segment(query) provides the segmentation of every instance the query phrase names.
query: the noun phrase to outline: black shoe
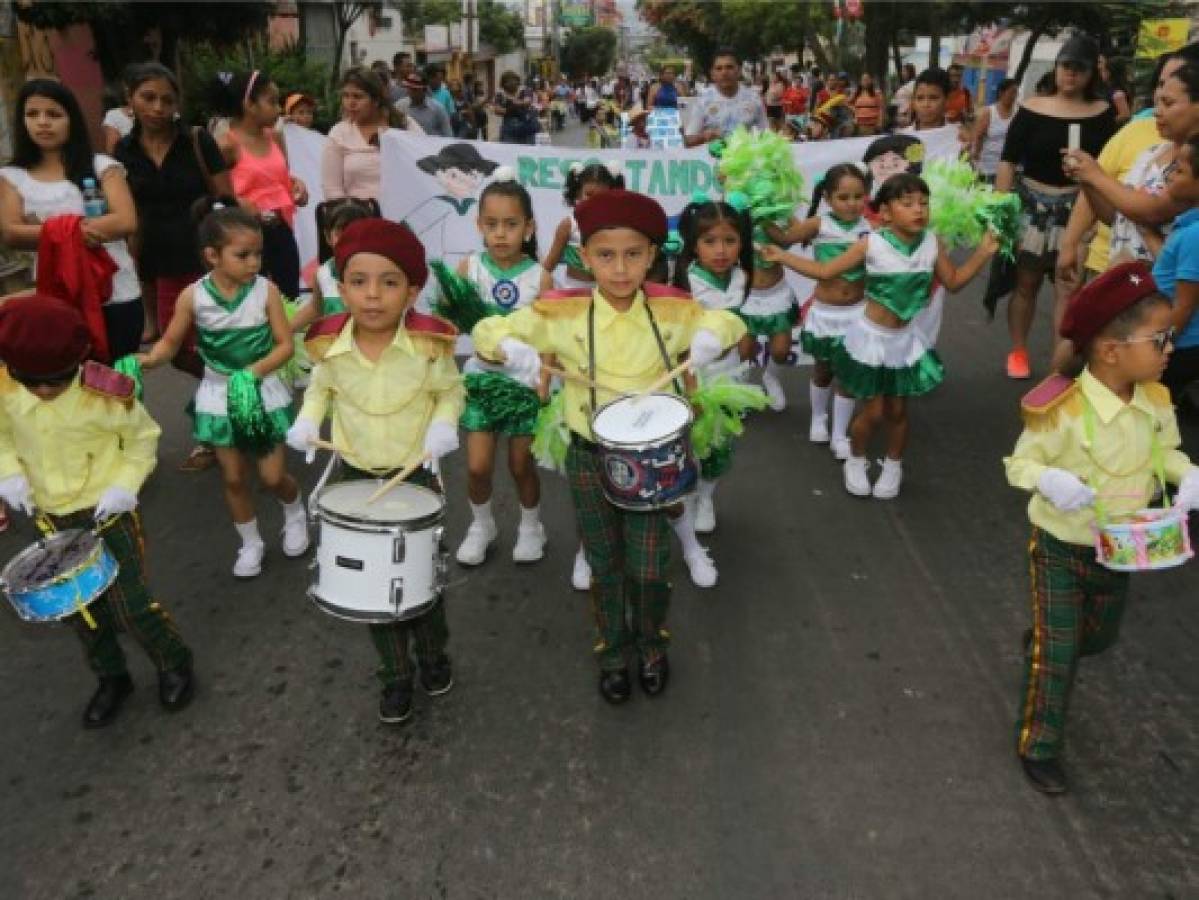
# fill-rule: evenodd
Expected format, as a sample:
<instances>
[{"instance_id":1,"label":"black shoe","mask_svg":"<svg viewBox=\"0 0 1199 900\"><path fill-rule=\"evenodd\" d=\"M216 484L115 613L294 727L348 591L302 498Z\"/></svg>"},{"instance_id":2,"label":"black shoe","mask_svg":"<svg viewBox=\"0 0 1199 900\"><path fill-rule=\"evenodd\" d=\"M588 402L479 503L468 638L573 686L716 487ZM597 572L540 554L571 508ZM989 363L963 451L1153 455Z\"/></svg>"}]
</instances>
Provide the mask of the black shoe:
<instances>
[{"instance_id":1,"label":"black shoe","mask_svg":"<svg viewBox=\"0 0 1199 900\"><path fill-rule=\"evenodd\" d=\"M108 725L117 715L124 701L133 692L133 684L129 674L119 676L101 678L99 685L84 711L83 722L85 728L98 728Z\"/></svg>"},{"instance_id":2,"label":"black shoe","mask_svg":"<svg viewBox=\"0 0 1199 900\"><path fill-rule=\"evenodd\" d=\"M386 724L399 724L408 720L412 713L413 689L411 682L398 682L389 686L383 690L379 705L378 716L380 721Z\"/></svg>"},{"instance_id":3,"label":"black shoe","mask_svg":"<svg viewBox=\"0 0 1199 900\"><path fill-rule=\"evenodd\" d=\"M176 668L159 672L159 695L161 706L170 711L179 711L188 706L194 695L194 681L191 663Z\"/></svg>"},{"instance_id":4,"label":"black shoe","mask_svg":"<svg viewBox=\"0 0 1199 900\"><path fill-rule=\"evenodd\" d=\"M428 696L439 696L448 693L454 685L454 680L451 659L443 653L436 661L430 664L422 664L420 668L420 680L423 689Z\"/></svg>"},{"instance_id":5,"label":"black shoe","mask_svg":"<svg viewBox=\"0 0 1199 900\"><path fill-rule=\"evenodd\" d=\"M651 662L642 662L639 668L639 681L644 692L650 696L656 696L663 692L669 680L669 664L667 656L663 655Z\"/></svg>"},{"instance_id":6,"label":"black shoe","mask_svg":"<svg viewBox=\"0 0 1199 900\"><path fill-rule=\"evenodd\" d=\"M627 667L622 669L601 672L599 682L599 691L606 701L614 705L623 703L628 700L631 695L631 684Z\"/></svg>"},{"instance_id":7,"label":"black shoe","mask_svg":"<svg viewBox=\"0 0 1199 900\"><path fill-rule=\"evenodd\" d=\"M1035 760L1021 757L1021 761L1024 772L1034 788L1048 795L1057 795L1065 793L1068 788L1066 775L1059 762L1055 759Z\"/></svg>"}]
</instances>

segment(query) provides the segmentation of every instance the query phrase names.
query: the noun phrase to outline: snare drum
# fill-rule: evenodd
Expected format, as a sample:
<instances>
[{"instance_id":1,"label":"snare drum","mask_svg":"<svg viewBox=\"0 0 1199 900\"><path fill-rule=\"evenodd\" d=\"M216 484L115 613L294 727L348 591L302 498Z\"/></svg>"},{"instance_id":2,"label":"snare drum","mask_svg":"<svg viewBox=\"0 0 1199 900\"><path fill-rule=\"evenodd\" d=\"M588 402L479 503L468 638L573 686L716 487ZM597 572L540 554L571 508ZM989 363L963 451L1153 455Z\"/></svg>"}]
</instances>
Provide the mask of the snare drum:
<instances>
[{"instance_id":1,"label":"snare drum","mask_svg":"<svg viewBox=\"0 0 1199 900\"><path fill-rule=\"evenodd\" d=\"M325 612L347 620L372 623L392 622L417 617L437 600L444 586L447 558L441 547L445 509L443 497L428 488L399 483L371 505L365 502L384 482L362 480L333 484L321 490L316 499L314 515L319 525L319 540L309 597Z\"/></svg>"},{"instance_id":2,"label":"snare drum","mask_svg":"<svg viewBox=\"0 0 1199 900\"><path fill-rule=\"evenodd\" d=\"M698 468L690 446L689 433L694 414L688 402L675 394L657 393L640 397L623 397L601 407L594 416L591 424L596 443L600 449L601 478L605 494L614 505L632 511L649 511L673 505L695 490L698 479Z\"/></svg>"},{"instance_id":3,"label":"snare drum","mask_svg":"<svg viewBox=\"0 0 1199 900\"><path fill-rule=\"evenodd\" d=\"M119 567L103 541L93 532L80 529L68 529L48 535L22 551L8 563L0 574L0 583L17 614L27 622L54 622L80 612L104 593L116 579Z\"/></svg>"},{"instance_id":4,"label":"snare drum","mask_svg":"<svg viewBox=\"0 0 1199 900\"><path fill-rule=\"evenodd\" d=\"M1175 508L1162 509L1147 509L1131 515L1119 516L1095 528L1097 559L1103 566L1116 571L1142 571L1174 567L1183 564L1193 556L1188 528L1186 511Z\"/></svg>"}]
</instances>

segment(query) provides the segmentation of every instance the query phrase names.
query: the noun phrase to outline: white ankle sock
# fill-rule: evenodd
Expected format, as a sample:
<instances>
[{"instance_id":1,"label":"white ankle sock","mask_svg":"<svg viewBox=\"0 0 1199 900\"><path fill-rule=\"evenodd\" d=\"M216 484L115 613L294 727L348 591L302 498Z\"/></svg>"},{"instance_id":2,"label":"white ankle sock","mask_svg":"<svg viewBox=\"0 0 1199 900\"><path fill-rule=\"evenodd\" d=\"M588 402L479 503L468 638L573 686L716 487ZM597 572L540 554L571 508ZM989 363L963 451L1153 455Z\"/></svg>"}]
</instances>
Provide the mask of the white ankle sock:
<instances>
[{"instance_id":1,"label":"white ankle sock","mask_svg":"<svg viewBox=\"0 0 1199 900\"><path fill-rule=\"evenodd\" d=\"M234 523L235 527L242 541L243 546L259 545L263 544L263 540L259 531L256 518L244 523Z\"/></svg>"},{"instance_id":2,"label":"white ankle sock","mask_svg":"<svg viewBox=\"0 0 1199 900\"><path fill-rule=\"evenodd\" d=\"M713 498L718 481L714 479L710 480L701 478L698 483L698 492L700 496L709 499Z\"/></svg>"},{"instance_id":3,"label":"white ankle sock","mask_svg":"<svg viewBox=\"0 0 1199 900\"><path fill-rule=\"evenodd\" d=\"M290 522L299 519L303 519L306 513L301 493L297 492L297 496L295 500L290 503L279 501L284 513L285 521Z\"/></svg>"},{"instance_id":4,"label":"white ankle sock","mask_svg":"<svg viewBox=\"0 0 1199 900\"><path fill-rule=\"evenodd\" d=\"M852 419L856 401L850 397L844 397L836 393L833 398L833 409L831 435L834 439L847 437L848 428Z\"/></svg>"},{"instance_id":5,"label":"white ankle sock","mask_svg":"<svg viewBox=\"0 0 1199 900\"><path fill-rule=\"evenodd\" d=\"M683 507L684 513L678 517L670 520L672 527L679 539L682 546L683 555L686 556L697 550L701 549L695 531L695 513L693 501L689 499L684 501Z\"/></svg>"},{"instance_id":6,"label":"white ankle sock","mask_svg":"<svg viewBox=\"0 0 1199 900\"><path fill-rule=\"evenodd\" d=\"M533 527L540 524L539 506L535 506L530 508L521 507L521 512L520 527Z\"/></svg>"},{"instance_id":7,"label":"white ankle sock","mask_svg":"<svg viewBox=\"0 0 1199 900\"><path fill-rule=\"evenodd\" d=\"M831 387L827 386L822 387L812 381L809 385L811 412L813 419L824 418L828 416Z\"/></svg>"},{"instance_id":8,"label":"white ankle sock","mask_svg":"<svg viewBox=\"0 0 1199 900\"><path fill-rule=\"evenodd\" d=\"M490 499L481 504L469 503L474 521L481 522L487 524L493 524L494 522Z\"/></svg>"}]
</instances>

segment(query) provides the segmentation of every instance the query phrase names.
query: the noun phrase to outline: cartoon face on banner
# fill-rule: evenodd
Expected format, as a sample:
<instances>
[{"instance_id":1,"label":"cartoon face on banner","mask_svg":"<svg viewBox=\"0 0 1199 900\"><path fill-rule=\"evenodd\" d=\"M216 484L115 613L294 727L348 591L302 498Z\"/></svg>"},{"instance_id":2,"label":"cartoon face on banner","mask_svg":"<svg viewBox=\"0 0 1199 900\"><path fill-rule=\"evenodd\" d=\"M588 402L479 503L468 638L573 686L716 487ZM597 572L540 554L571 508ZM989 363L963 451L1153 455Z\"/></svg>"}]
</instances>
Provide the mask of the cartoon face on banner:
<instances>
[{"instance_id":1,"label":"cartoon face on banner","mask_svg":"<svg viewBox=\"0 0 1199 900\"><path fill-rule=\"evenodd\" d=\"M872 182L872 196L877 193L883 182L893 175L903 173L920 174L925 156L925 148L921 140L910 134L894 134L881 137L871 143L863 156L862 160L870 170Z\"/></svg>"},{"instance_id":2,"label":"cartoon face on banner","mask_svg":"<svg viewBox=\"0 0 1199 900\"><path fill-rule=\"evenodd\" d=\"M437 154L422 157L417 162L417 167L436 182L439 189L437 193L401 217L427 246L438 246L448 265L478 248L479 238L475 220L477 212L477 196L486 177L492 174L499 164L482 156L473 144L463 142L445 145Z\"/></svg>"}]
</instances>

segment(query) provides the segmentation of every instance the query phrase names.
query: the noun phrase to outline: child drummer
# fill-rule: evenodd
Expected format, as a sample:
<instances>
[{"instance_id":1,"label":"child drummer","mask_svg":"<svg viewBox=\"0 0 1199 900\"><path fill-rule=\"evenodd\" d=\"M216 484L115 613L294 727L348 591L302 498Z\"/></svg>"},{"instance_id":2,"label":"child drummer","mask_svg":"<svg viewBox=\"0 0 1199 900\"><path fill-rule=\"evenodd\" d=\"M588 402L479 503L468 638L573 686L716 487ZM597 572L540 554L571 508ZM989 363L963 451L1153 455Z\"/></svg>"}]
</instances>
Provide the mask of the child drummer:
<instances>
[{"instance_id":1,"label":"child drummer","mask_svg":"<svg viewBox=\"0 0 1199 900\"><path fill-rule=\"evenodd\" d=\"M594 275L597 287L547 293L532 305L508 316L483 319L472 332L476 349L482 356L505 360L508 368L522 378L540 370L542 352L555 354L566 370L595 380L607 391L569 380L564 386L566 415L572 438L566 465L585 554L592 571L592 592L601 695L612 704L627 701L631 692L625 648L637 650L640 682L647 694L656 695L665 688L669 675L666 622L670 592L668 577L670 527L665 511L627 512L609 503L601 490L600 458L590 425L595 409L618 396L614 391L642 391L675 367L684 352L696 368L710 364L745 334L745 326L732 312L708 311L685 293L656 285L643 291L643 283L667 234L667 219L658 203L640 194L614 188L594 196L575 207L583 260ZM626 622L626 602L632 619Z\"/></svg>"},{"instance_id":2,"label":"child drummer","mask_svg":"<svg viewBox=\"0 0 1199 900\"><path fill-rule=\"evenodd\" d=\"M143 541L137 494L155 465L160 429L136 398L134 381L94 362L84 363L90 349L89 331L77 309L57 299L37 294L11 299L0 308L0 358L7 368L0 370L0 497L9 507L38 515L37 524L44 533L75 528L96 529L119 567L115 583L82 614L71 617L99 686L83 713L83 726L94 729L111 723L133 687L116 631L127 629L142 646L158 670L160 703L168 710L182 710L193 697L192 655L168 613L152 596L145 582Z\"/></svg>"},{"instance_id":3,"label":"child drummer","mask_svg":"<svg viewBox=\"0 0 1199 900\"><path fill-rule=\"evenodd\" d=\"M425 458L437 459L459 448L457 425L466 396L453 356L457 331L449 323L411 308L428 277L423 247L408 227L373 217L348 224L336 248L336 271L340 274L341 297L350 312L321 320L310 329L309 338L321 340L321 329L335 335L313 373L302 409L288 436L288 445L311 456L325 414L332 418L332 438L349 478L383 478ZM406 722L412 711L414 670L408 647L411 641L419 664L421 686L430 697L444 694L454 686L451 662L445 651L448 640L444 598L439 598L426 613L401 622L370 625L370 633L380 659L378 674L383 686L378 718L387 724ZM419 468L408 482L441 490L431 472Z\"/></svg>"},{"instance_id":4,"label":"child drummer","mask_svg":"<svg viewBox=\"0 0 1199 900\"><path fill-rule=\"evenodd\" d=\"M1199 508L1199 472L1179 448L1180 438L1168 391L1158 383L1167 361L1173 337L1170 302L1159 293L1147 266L1140 261L1118 265L1084 287L1071 302L1061 325L1061 335L1082 350L1088 364L1076 381L1055 375L1024 397L1025 429L1005 466L1010 484L1034 493L1027 510L1033 527L1030 545L1033 621L1026 638L1026 670L1017 735L1017 752L1033 788L1054 795L1067 790L1066 776L1060 764L1068 700L1079 658L1105 650L1116 640L1128 590L1128 574L1109 570L1097 561L1092 525L1098 520L1147 508L1156 491L1178 483L1177 505L1187 509Z\"/></svg>"}]
</instances>

